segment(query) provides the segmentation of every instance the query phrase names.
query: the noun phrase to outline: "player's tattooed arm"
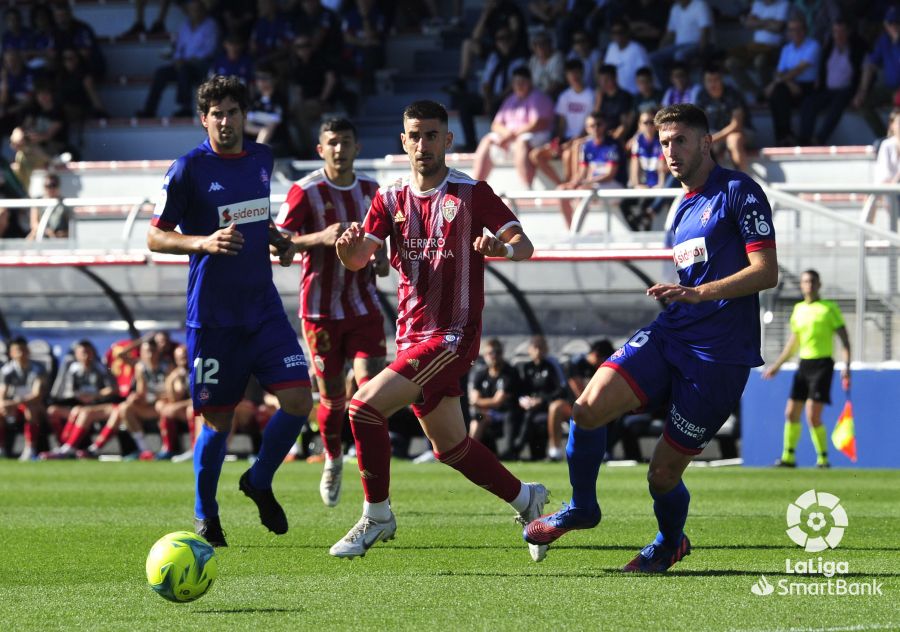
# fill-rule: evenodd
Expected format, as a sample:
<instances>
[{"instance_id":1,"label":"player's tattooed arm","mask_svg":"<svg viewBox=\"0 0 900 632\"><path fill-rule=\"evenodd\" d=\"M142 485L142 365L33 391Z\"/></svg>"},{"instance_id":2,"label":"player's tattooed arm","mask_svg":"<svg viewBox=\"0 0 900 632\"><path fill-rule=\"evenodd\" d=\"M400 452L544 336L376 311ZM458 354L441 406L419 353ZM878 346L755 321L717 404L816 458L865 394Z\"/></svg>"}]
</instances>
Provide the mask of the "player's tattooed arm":
<instances>
[{"instance_id":1,"label":"player's tattooed arm","mask_svg":"<svg viewBox=\"0 0 900 632\"><path fill-rule=\"evenodd\" d=\"M219 230L209 235L185 235L173 230L166 230L153 226L149 228L147 236L147 246L153 252L182 255L187 254L203 254L236 256L243 246L243 236L237 229L234 223L227 227Z\"/></svg>"},{"instance_id":2,"label":"player's tattooed arm","mask_svg":"<svg viewBox=\"0 0 900 632\"><path fill-rule=\"evenodd\" d=\"M502 257L517 261L525 260L531 257L534 251L534 247L519 225L512 225L496 237L488 235L477 236L473 243L474 250L488 257Z\"/></svg>"},{"instance_id":3,"label":"player's tattooed arm","mask_svg":"<svg viewBox=\"0 0 900 632\"><path fill-rule=\"evenodd\" d=\"M368 264L372 256L381 245L370 239L366 239L364 227L355 221L349 226L335 243L337 255L343 265L348 269L352 271L360 270Z\"/></svg>"}]
</instances>

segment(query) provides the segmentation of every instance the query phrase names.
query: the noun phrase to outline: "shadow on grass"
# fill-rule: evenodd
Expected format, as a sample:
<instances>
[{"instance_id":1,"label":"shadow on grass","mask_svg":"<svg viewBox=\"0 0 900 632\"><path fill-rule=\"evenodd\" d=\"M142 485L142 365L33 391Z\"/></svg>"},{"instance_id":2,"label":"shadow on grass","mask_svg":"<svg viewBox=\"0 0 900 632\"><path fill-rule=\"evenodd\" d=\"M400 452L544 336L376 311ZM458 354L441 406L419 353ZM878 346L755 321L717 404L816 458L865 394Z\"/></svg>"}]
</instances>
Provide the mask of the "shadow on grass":
<instances>
[{"instance_id":1,"label":"shadow on grass","mask_svg":"<svg viewBox=\"0 0 900 632\"><path fill-rule=\"evenodd\" d=\"M277 607L261 608L249 607L245 608L209 609L203 610L194 610L195 613L212 614L249 614L272 613L297 613L305 611L301 607L292 608L281 608Z\"/></svg>"}]
</instances>

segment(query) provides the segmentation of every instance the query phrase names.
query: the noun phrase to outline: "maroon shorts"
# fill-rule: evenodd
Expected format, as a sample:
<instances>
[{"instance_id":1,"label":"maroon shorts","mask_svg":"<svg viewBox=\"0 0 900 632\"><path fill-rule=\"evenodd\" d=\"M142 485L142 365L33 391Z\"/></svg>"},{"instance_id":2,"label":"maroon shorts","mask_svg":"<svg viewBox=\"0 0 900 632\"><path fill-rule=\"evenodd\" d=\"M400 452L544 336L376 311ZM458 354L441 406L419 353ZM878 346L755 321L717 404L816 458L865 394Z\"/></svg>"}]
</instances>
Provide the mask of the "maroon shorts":
<instances>
[{"instance_id":1,"label":"maroon shorts","mask_svg":"<svg viewBox=\"0 0 900 632\"><path fill-rule=\"evenodd\" d=\"M397 358L387 367L422 387L422 394L419 400L412 404L412 409L418 418L422 418L432 411L446 397L460 397L463 393L461 380L471 368L478 354L478 337L452 340L455 345L455 351L448 347L448 343L443 336L436 336L398 352Z\"/></svg>"},{"instance_id":2,"label":"maroon shorts","mask_svg":"<svg viewBox=\"0 0 900 632\"><path fill-rule=\"evenodd\" d=\"M352 360L356 358L383 358L386 354L386 348L383 319L380 312L359 317L336 320L302 320L303 333L311 354L312 363L319 378L324 379L340 376L344 374L346 360Z\"/></svg>"}]
</instances>

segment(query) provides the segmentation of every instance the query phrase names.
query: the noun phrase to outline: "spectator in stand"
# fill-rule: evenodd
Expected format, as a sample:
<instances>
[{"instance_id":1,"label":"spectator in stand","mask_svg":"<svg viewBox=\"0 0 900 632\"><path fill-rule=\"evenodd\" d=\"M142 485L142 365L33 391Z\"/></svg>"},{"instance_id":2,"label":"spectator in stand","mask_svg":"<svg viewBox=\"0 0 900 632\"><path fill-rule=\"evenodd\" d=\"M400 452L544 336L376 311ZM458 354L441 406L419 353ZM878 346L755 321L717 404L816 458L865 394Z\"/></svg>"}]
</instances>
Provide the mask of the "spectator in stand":
<instances>
[{"instance_id":1,"label":"spectator in stand","mask_svg":"<svg viewBox=\"0 0 900 632\"><path fill-rule=\"evenodd\" d=\"M307 35L302 34L295 37L293 44L293 53L288 67L290 80L288 87L290 108L293 124L291 129L296 138L295 144L302 158L308 158L315 155L315 135L318 131L318 123L322 115L333 103L338 92L338 77L329 58L322 55L313 54L312 39Z\"/></svg>"},{"instance_id":2,"label":"spectator in stand","mask_svg":"<svg viewBox=\"0 0 900 632\"><path fill-rule=\"evenodd\" d=\"M246 45L256 19L256 0L216 0L208 5L213 16L218 22L222 33L236 33Z\"/></svg>"},{"instance_id":3,"label":"spectator in stand","mask_svg":"<svg viewBox=\"0 0 900 632\"><path fill-rule=\"evenodd\" d=\"M690 84L689 74L687 66L682 63L675 63L672 67L670 75L670 86L665 92L663 96L661 105L664 107L680 103L694 103L697 91L697 87Z\"/></svg>"},{"instance_id":4,"label":"spectator in stand","mask_svg":"<svg viewBox=\"0 0 900 632\"><path fill-rule=\"evenodd\" d=\"M582 393L599 366L613 353L614 349L610 341L603 338L592 343L589 350L585 355L575 358L566 365L566 380L568 388L567 398L558 400L557 404L549 409L548 424L548 441L547 456L550 461L561 461L565 454L562 442L563 424L572 417L572 404Z\"/></svg>"},{"instance_id":5,"label":"spectator in stand","mask_svg":"<svg viewBox=\"0 0 900 632\"><path fill-rule=\"evenodd\" d=\"M375 91L375 72L384 66L385 54L386 18L374 0L357 0L347 7L343 14L342 26L345 45L345 57L354 77L359 81L363 95L372 95Z\"/></svg>"},{"instance_id":6,"label":"spectator in stand","mask_svg":"<svg viewBox=\"0 0 900 632\"><path fill-rule=\"evenodd\" d=\"M252 84L254 76L253 70L254 62L252 58L246 51L246 41L237 31L232 31L223 38L223 50L213 61L210 67L208 75L210 77L217 75L227 76L234 75L238 77L248 86Z\"/></svg>"},{"instance_id":7,"label":"spectator in stand","mask_svg":"<svg viewBox=\"0 0 900 632\"><path fill-rule=\"evenodd\" d=\"M56 239L64 239L70 237L70 226L73 219L73 212L71 207L66 206L63 202L60 187L60 180L58 174L50 173L44 177L44 198L49 203L45 206L35 207L30 208L30 232L27 238L33 240L37 238L38 232L43 214L49 212L49 217L44 232L44 238Z\"/></svg>"},{"instance_id":8,"label":"spectator in stand","mask_svg":"<svg viewBox=\"0 0 900 632\"><path fill-rule=\"evenodd\" d=\"M172 116L179 117L193 117L193 91L206 76L213 56L218 46L219 29L215 20L208 16L204 4L198 0L189 0L185 6L187 17L176 37L172 63L160 67L155 71L149 92L143 108L135 114L141 118L154 117L163 91L169 83L175 82L177 86L176 101L179 109Z\"/></svg>"},{"instance_id":9,"label":"spectator in stand","mask_svg":"<svg viewBox=\"0 0 900 632\"><path fill-rule=\"evenodd\" d=\"M165 330L157 330L150 335L157 346L160 362L170 367L174 366L174 360L175 350L179 345L171 339L170 334Z\"/></svg>"},{"instance_id":10,"label":"spectator in stand","mask_svg":"<svg viewBox=\"0 0 900 632\"><path fill-rule=\"evenodd\" d=\"M74 49L65 49L60 52L60 72L55 74L55 87L57 102L61 104L69 126L73 128L81 128L87 118L108 118L108 114L97 91L94 78L84 66L81 58Z\"/></svg>"},{"instance_id":11,"label":"spectator in stand","mask_svg":"<svg viewBox=\"0 0 900 632\"><path fill-rule=\"evenodd\" d=\"M687 64L704 55L710 44L710 36L713 23L711 11L704 0L675 0L670 12L665 34L659 44L658 49L651 54L650 59L659 82L664 84L674 62L682 62Z\"/></svg>"},{"instance_id":12,"label":"spectator in stand","mask_svg":"<svg viewBox=\"0 0 900 632\"><path fill-rule=\"evenodd\" d=\"M145 10L148 0L135 0L135 5L136 19L133 25L120 36L123 37L133 37L145 33L153 35L164 35L166 32L165 22L171 0L160 0L159 5L159 9L156 20L152 24L148 30L145 25Z\"/></svg>"},{"instance_id":13,"label":"spectator in stand","mask_svg":"<svg viewBox=\"0 0 900 632\"><path fill-rule=\"evenodd\" d=\"M597 69L597 87L594 107L594 111L598 112L604 117L609 135L620 144L624 143L633 132L635 119L634 104L634 99L630 93L620 88L618 83L616 67L611 65L603 65Z\"/></svg>"},{"instance_id":14,"label":"spectator in stand","mask_svg":"<svg viewBox=\"0 0 900 632\"><path fill-rule=\"evenodd\" d=\"M75 458L77 449L88 436L95 422L107 420L113 411L119 398L111 375L107 369L98 359L95 347L90 341L82 340L75 344L74 349L75 360L64 369L59 395L48 410L48 415L53 416L57 414L69 417L60 437L62 444L54 450L40 455L41 459Z\"/></svg>"},{"instance_id":15,"label":"spectator in stand","mask_svg":"<svg viewBox=\"0 0 900 632\"><path fill-rule=\"evenodd\" d=\"M53 67L53 58L56 52L54 45L54 32L53 15L49 7L45 4L36 4L30 9L29 20L32 36L32 48L26 55L30 67L37 68L46 66Z\"/></svg>"},{"instance_id":16,"label":"spectator in stand","mask_svg":"<svg viewBox=\"0 0 900 632\"><path fill-rule=\"evenodd\" d=\"M252 28L250 40L250 52L253 58L259 62L274 62L287 60L291 42L294 36L288 15L281 11L276 0L257 0L257 18Z\"/></svg>"},{"instance_id":17,"label":"spectator in stand","mask_svg":"<svg viewBox=\"0 0 900 632\"><path fill-rule=\"evenodd\" d=\"M18 50L23 55L27 55L32 50L33 42L33 36L31 30L24 25L21 11L16 7L9 7L4 14L4 21L5 27L0 44L0 50L4 51L12 49Z\"/></svg>"},{"instance_id":18,"label":"spectator in stand","mask_svg":"<svg viewBox=\"0 0 900 632\"><path fill-rule=\"evenodd\" d=\"M476 151L473 169L473 177L477 180L485 180L492 169L494 160L500 159L500 154L511 154L517 173L526 187L531 188L534 176L534 167L529 160L529 154L532 148L542 145L549 140L554 120L554 104L546 95L533 88L530 73L527 67L522 66L512 72L512 94L505 99L493 120L490 132L481 141Z\"/></svg>"},{"instance_id":19,"label":"spectator in stand","mask_svg":"<svg viewBox=\"0 0 900 632\"><path fill-rule=\"evenodd\" d=\"M859 87L852 101L853 108L858 108L874 134L879 137L883 132L884 124L875 109L893 102L894 96L900 87L900 10L893 6L886 11L883 24L884 31L875 42L873 50L868 56L863 66L863 72ZM876 72L879 68L882 72L881 82L873 85Z\"/></svg>"},{"instance_id":20,"label":"spectator in stand","mask_svg":"<svg viewBox=\"0 0 900 632\"><path fill-rule=\"evenodd\" d=\"M562 54L553 48L552 40L550 34L545 31L539 31L532 36L531 41L532 54L528 63L535 88L554 99L559 95L565 84L564 75L564 60Z\"/></svg>"},{"instance_id":21,"label":"spectator in stand","mask_svg":"<svg viewBox=\"0 0 900 632\"><path fill-rule=\"evenodd\" d=\"M516 69L529 67L527 57L521 55L516 50L512 32L506 29L502 29L497 32L493 51L488 58L481 78L480 97L466 93L456 95L459 103L461 123L465 141L464 151L472 151L476 148L477 138L475 126L475 115L482 114L494 117L501 103L508 94L513 81L513 75Z\"/></svg>"},{"instance_id":22,"label":"spectator in stand","mask_svg":"<svg viewBox=\"0 0 900 632\"><path fill-rule=\"evenodd\" d=\"M536 0L528 3L528 11L531 18L548 29L554 29L559 48L567 51L571 46L573 33L578 30L585 29L593 35L602 27L602 22L606 15L606 0Z\"/></svg>"},{"instance_id":23,"label":"spectator in stand","mask_svg":"<svg viewBox=\"0 0 900 632\"><path fill-rule=\"evenodd\" d=\"M639 43L631 39L628 23L621 19L613 21L610 31L612 40L607 49L604 59L604 64L616 67L618 77L622 88L633 95L637 95L638 89L636 77L639 70L650 65L649 57L645 48Z\"/></svg>"},{"instance_id":24,"label":"spectator in stand","mask_svg":"<svg viewBox=\"0 0 900 632\"><path fill-rule=\"evenodd\" d=\"M607 134L606 118L599 112L594 112L587 119L585 125L588 136L581 149L581 164L570 181L563 183L556 188L564 190L573 190L589 188L617 188L619 184L617 180L621 158L621 149L618 143ZM562 213L567 227L571 226L573 211L569 199L560 200Z\"/></svg>"},{"instance_id":25,"label":"spectator in stand","mask_svg":"<svg viewBox=\"0 0 900 632\"><path fill-rule=\"evenodd\" d=\"M27 341L23 338L19 337L11 340L8 347L9 361L0 368L0 456L9 456L4 453L9 439L6 435L6 427L22 427L25 443L19 460L24 461L30 460L36 456L44 439L42 435L46 422L46 410L45 403L48 387L48 377L46 368L41 364L31 360ZM14 425L8 426L7 420L12 420Z\"/></svg>"},{"instance_id":26,"label":"spectator in stand","mask_svg":"<svg viewBox=\"0 0 900 632\"><path fill-rule=\"evenodd\" d=\"M549 358L546 340L539 334L531 337L528 347L529 361L519 366L520 387L519 406L524 412L521 424L517 434L510 438L508 451L500 458L511 460L518 459L523 449L528 445L532 461L545 459L547 445L545 433L549 417L549 411L552 406L559 406L565 400L565 388L561 369L555 359Z\"/></svg>"},{"instance_id":27,"label":"spectator in stand","mask_svg":"<svg viewBox=\"0 0 900 632\"><path fill-rule=\"evenodd\" d=\"M639 189L664 188L666 179L667 169L654 120L657 109L643 109L639 116L638 132L631 143L631 156L629 164L628 188ZM650 230L654 219L653 198L645 198L640 200L633 200L633 204L622 203L623 214L633 230Z\"/></svg>"},{"instance_id":28,"label":"spectator in stand","mask_svg":"<svg viewBox=\"0 0 900 632\"><path fill-rule=\"evenodd\" d=\"M68 127L62 110L57 104L54 92L49 84L39 84L35 90L33 102L24 112L21 125L14 130L10 137L10 146L16 153L12 168L25 189L29 190L31 174L34 170L47 168L54 161L66 162L72 158L68 150Z\"/></svg>"},{"instance_id":29,"label":"spectator in stand","mask_svg":"<svg viewBox=\"0 0 900 632\"><path fill-rule=\"evenodd\" d=\"M287 109L285 98L278 86L278 82L274 67L267 64L260 64L257 68L255 74L253 97L245 121L245 131L250 138L254 138L256 142L271 145L276 156L281 157L290 153L290 145L284 132L284 120Z\"/></svg>"},{"instance_id":30,"label":"spectator in stand","mask_svg":"<svg viewBox=\"0 0 900 632\"><path fill-rule=\"evenodd\" d=\"M832 26L831 36L826 42L819 59L817 89L805 99L801 105L801 110L799 140L802 145L821 145L826 143L837 126L858 88L860 81L862 65L866 52L865 43L845 19L839 18ZM816 119L823 110L825 114L820 124L818 133L814 134Z\"/></svg>"},{"instance_id":31,"label":"spectator in stand","mask_svg":"<svg viewBox=\"0 0 900 632\"><path fill-rule=\"evenodd\" d=\"M139 458L147 459L153 457L144 440L144 423L159 424L161 432L167 432L170 428L163 429L157 408L157 403L164 398L166 379L172 366L160 360L160 352L155 340L151 338L142 343L140 349L140 359L135 368L135 385L133 391L118 408L118 418L123 422L136 445ZM172 458L171 437L166 437L169 445L156 455L156 459L165 460Z\"/></svg>"},{"instance_id":32,"label":"spectator in stand","mask_svg":"<svg viewBox=\"0 0 900 632\"><path fill-rule=\"evenodd\" d=\"M532 150L529 155L529 159L536 169L548 177L555 187L569 180L580 162L578 151L580 144L576 141L584 136L584 125L588 115L592 110L594 99L594 93L585 87L583 81L583 66L580 60L574 59L565 62L565 78L569 87L561 93L556 103L555 112L562 129L556 139ZM562 179L550 162L555 158L561 158L563 170Z\"/></svg>"},{"instance_id":33,"label":"spectator in stand","mask_svg":"<svg viewBox=\"0 0 900 632\"><path fill-rule=\"evenodd\" d=\"M813 91L817 75L820 51L819 43L807 36L805 21L792 18L788 22L787 29L788 41L782 49L774 79L764 88L764 93L769 102L773 120L776 144L780 146L789 146L797 144L797 140L791 130L791 120L792 108L796 107Z\"/></svg>"},{"instance_id":34,"label":"spectator in stand","mask_svg":"<svg viewBox=\"0 0 900 632\"><path fill-rule=\"evenodd\" d=\"M341 58L343 51L343 37L340 18L336 12L323 6L319 0L298 0L297 7L293 9L293 25L292 29L295 34L304 34L310 39L312 55L320 55L334 63Z\"/></svg>"},{"instance_id":35,"label":"spectator in stand","mask_svg":"<svg viewBox=\"0 0 900 632\"><path fill-rule=\"evenodd\" d=\"M446 88L454 96L466 93L469 76L472 74L479 59L486 59L493 49L499 33L503 30L510 39L509 53L519 57L526 56L528 51L525 17L515 0L486 0L470 37L463 41L460 51L460 68L457 81Z\"/></svg>"},{"instance_id":36,"label":"spectator in stand","mask_svg":"<svg viewBox=\"0 0 900 632\"><path fill-rule=\"evenodd\" d=\"M637 91L634 96L634 109L637 114L644 111L652 109L653 111L660 109L663 97L663 93L655 87L653 72L651 68L647 67L642 67L637 70L635 77Z\"/></svg>"},{"instance_id":37,"label":"spectator in stand","mask_svg":"<svg viewBox=\"0 0 900 632\"><path fill-rule=\"evenodd\" d=\"M706 112L712 141L711 150L714 158L719 162L727 153L736 169L743 171L748 170L747 145L751 141L752 131L750 116L743 98L739 91L724 83L720 67L711 64L704 70L704 86L698 93L694 103Z\"/></svg>"},{"instance_id":38,"label":"spectator in stand","mask_svg":"<svg viewBox=\"0 0 900 632\"><path fill-rule=\"evenodd\" d=\"M889 115L888 136L880 142L878 150L875 167L875 184L895 184L900 182L900 108L894 108Z\"/></svg>"},{"instance_id":39,"label":"spectator in stand","mask_svg":"<svg viewBox=\"0 0 900 632\"><path fill-rule=\"evenodd\" d=\"M106 68L106 61L95 34L91 26L84 22L75 18L68 2L58 2L53 5L53 18L55 26L53 33L53 46L56 51L75 49L81 57L85 68L98 81L104 79Z\"/></svg>"},{"instance_id":40,"label":"spectator in stand","mask_svg":"<svg viewBox=\"0 0 900 632\"><path fill-rule=\"evenodd\" d=\"M592 89L595 87L595 78L596 70L601 64L601 57L598 51L594 47L593 41L589 34L584 30L579 30L574 33L572 40L572 46L566 58L568 60L572 60L576 59L582 62L584 70L584 85Z\"/></svg>"},{"instance_id":41,"label":"spectator in stand","mask_svg":"<svg viewBox=\"0 0 900 632\"><path fill-rule=\"evenodd\" d=\"M790 10L790 17L797 17L806 23L809 35L818 42L824 42L830 34L832 24L840 19L846 19L852 23L856 21L855 17L861 17L864 11L870 15L875 13L875 21L878 22L884 13L885 7L896 4L895 0L877 0L873 2L861 2L842 0L793 0Z\"/></svg>"},{"instance_id":42,"label":"spectator in stand","mask_svg":"<svg viewBox=\"0 0 900 632\"><path fill-rule=\"evenodd\" d=\"M656 48L666 31L668 3L664 0L631 0L622 7L620 15L628 24L631 37L649 51Z\"/></svg>"},{"instance_id":43,"label":"spectator in stand","mask_svg":"<svg viewBox=\"0 0 900 632\"><path fill-rule=\"evenodd\" d=\"M485 366L475 369L469 384L469 401L471 409L471 420L469 424L469 437L483 443L497 453L496 437L501 434L505 435L509 441L521 424L521 410L518 406L520 383L519 376L515 368L505 361L503 344L496 337L485 341L483 355Z\"/></svg>"},{"instance_id":44,"label":"spectator in stand","mask_svg":"<svg viewBox=\"0 0 900 632\"><path fill-rule=\"evenodd\" d=\"M162 443L162 451L173 454L173 460L178 448L177 439L181 430L186 430L192 442L194 435L194 422L193 407L189 389L189 358L186 345L180 344L175 347L174 354L174 367L166 377L163 396L155 403L156 412L159 416L159 424Z\"/></svg>"},{"instance_id":45,"label":"spectator in stand","mask_svg":"<svg viewBox=\"0 0 900 632\"><path fill-rule=\"evenodd\" d=\"M755 95L760 95L761 87L768 84L783 43L784 28L789 16L790 4L787 0L754 0L750 9L741 19L744 26L753 30L752 42L729 49L725 65L738 87L745 92ZM756 79L750 76L747 71L748 66L755 70Z\"/></svg>"},{"instance_id":46,"label":"spectator in stand","mask_svg":"<svg viewBox=\"0 0 900 632\"><path fill-rule=\"evenodd\" d=\"M34 81L34 74L25 64L21 53L14 48L3 52L2 61L2 68L0 68L0 133L7 135L20 123L25 110L30 107Z\"/></svg>"}]
</instances>

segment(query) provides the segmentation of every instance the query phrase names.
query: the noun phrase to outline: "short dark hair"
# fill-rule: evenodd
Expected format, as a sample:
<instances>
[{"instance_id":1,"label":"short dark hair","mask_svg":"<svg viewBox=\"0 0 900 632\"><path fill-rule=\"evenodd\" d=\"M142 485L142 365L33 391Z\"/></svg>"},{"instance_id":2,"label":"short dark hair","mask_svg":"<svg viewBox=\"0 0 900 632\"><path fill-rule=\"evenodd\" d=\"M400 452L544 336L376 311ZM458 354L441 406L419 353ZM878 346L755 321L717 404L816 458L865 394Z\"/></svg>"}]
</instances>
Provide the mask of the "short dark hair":
<instances>
[{"instance_id":1,"label":"short dark hair","mask_svg":"<svg viewBox=\"0 0 900 632\"><path fill-rule=\"evenodd\" d=\"M357 129L353 123L347 118L338 117L325 120L321 125L319 131L320 136L326 132L332 132L336 133L340 132L349 131L353 134L354 139L358 138L358 134Z\"/></svg>"},{"instance_id":2,"label":"short dark hair","mask_svg":"<svg viewBox=\"0 0 900 632\"><path fill-rule=\"evenodd\" d=\"M491 349L497 351L498 355L502 355L504 350L503 345L498 338L491 338L485 341L485 345L486 349Z\"/></svg>"},{"instance_id":3,"label":"short dark hair","mask_svg":"<svg viewBox=\"0 0 900 632\"><path fill-rule=\"evenodd\" d=\"M653 78L653 72L651 68L646 66L641 66L635 73L635 77L646 77Z\"/></svg>"},{"instance_id":4,"label":"short dark hair","mask_svg":"<svg viewBox=\"0 0 900 632\"><path fill-rule=\"evenodd\" d=\"M719 64L715 62L711 62L704 66L703 70L704 74L721 74L722 70Z\"/></svg>"},{"instance_id":5,"label":"short dark hair","mask_svg":"<svg viewBox=\"0 0 900 632\"><path fill-rule=\"evenodd\" d=\"M21 336L16 336L9 341L8 346L10 348L14 346L18 346L22 347L27 350L28 346L28 343L25 337Z\"/></svg>"},{"instance_id":6,"label":"short dark hair","mask_svg":"<svg viewBox=\"0 0 900 632\"><path fill-rule=\"evenodd\" d=\"M602 123L606 127L608 127L607 121L602 112L600 110L589 113L588 117L593 118L595 122Z\"/></svg>"},{"instance_id":7,"label":"short dark hair","mask_svg":"<svg viewBox=\"0 0 900 632\"><path fill-rule=\"evenodd\" d=\"M574 58L575 59L570 59L565 62L564 67L564 72L572 71L576 71L583 74L584 68L584 64L580 59Z\"/></svg>"},{"instance_id":8,"label":"short dark hair","mask_svg":"<svg viewBox=\"0 0 900 632\"><path fill-rule=\"evenodd\" d=\"M598 356L605 359L612 355L615 349L610 340L608 339L602 339L600 340L595 340L590 346L589 352L595 353Z\"/></svg>"},{"instance_id":9,"label":"short dark hair","mask_svg":"<svg viewBox=\"0 0 900 632\"><path fill-rule=\"evenodd\" d=\"M528 79L530 82L532 79L532 74L530 70L527 66L518 66L511 73L512 77L522 77Z\"/></svg>"},{"instance_id":10,"label":"short dark hair","mask_svg":"<svg viewBox=\"0 0 900 632\"><path fill-rule=\"evenodd\" d=\"M692 104L686 103L679 103L662 108L654 117L654 124L658 127L671 124L683 124L691 128L699 130L704 134L709 134L709 125L707 117L702 109Z\"/></svg>"},{"instance_id":11,"label":"short dark hair","mask_svg":"<svg viewBox=\"0 0 900 632\"><path fill-rule=\"evenodd\" d=\"M246 112L249 105L249 91L246 85L235 75L227 76L215 75L200 85L197 91L197 109L202 114L207 114L214 103L220 102L229 96L238 104L242 112Z\"/></svg>"},{"instance_id":12,"label":"short dark hair","mask_svg":"<svg viewBox=\"0 0 900 632\"><path fill-rule=\"evenodd\" d=\"M808 270L804 270L801 274L801 276L807 274L813 277L814 277L815 281L821 283L820 278L819 272L817 270L813 269L806 269Z\"/></svg>"},{"instance_id":13,"label":"short dark hair","mask_svg":"<svg viewBox=\"0 0 900 632\"><path fill-rule=\"evenodd\" d=\"M429 100L418 100L411 103L404 109L403 116L403 120L412 119L422 120L431 119L436 119L447 125L449 119L446 108L441 104L435 101Z\"/></svg>"},{"instance_id":14,"label":"short dark hair","mask_svg":"<svg viewBox=\"0 0 900 632\"><path fill-rule=\"evenodd\" d=\"M597 75L605 75L617 78L618 70L617 72L617 67L611 64L602 64L597 70Z\"/></svg>"}]
</instances>

